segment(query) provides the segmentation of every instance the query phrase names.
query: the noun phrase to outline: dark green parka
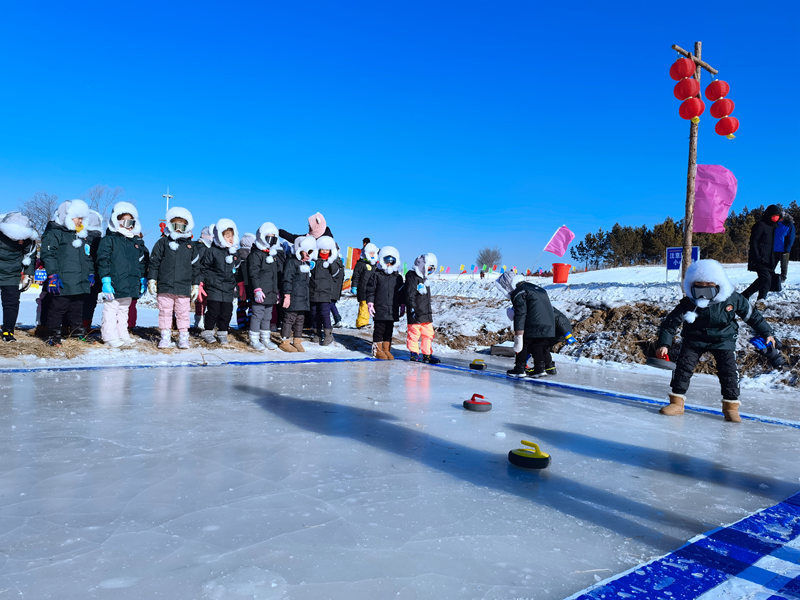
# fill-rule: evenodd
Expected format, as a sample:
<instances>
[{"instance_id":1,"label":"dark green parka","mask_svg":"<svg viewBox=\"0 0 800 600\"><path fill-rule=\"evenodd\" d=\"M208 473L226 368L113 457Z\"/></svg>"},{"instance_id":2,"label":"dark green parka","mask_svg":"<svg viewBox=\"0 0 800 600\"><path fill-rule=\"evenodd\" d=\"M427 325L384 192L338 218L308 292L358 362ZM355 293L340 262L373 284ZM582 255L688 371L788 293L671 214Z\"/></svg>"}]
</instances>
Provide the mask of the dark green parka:
<instances>
[{"instance_id":1,"label":"dark green parka","mask_svg":"<svg viewBox=\"0 0 800 600\"><path fill-rule=\"evenodd\" d=\"M110 277L116 298L140 298L141 279L146 276L146 251L143 240L137 237L128 237L116 231L109 229L99 243L97 251L97 273L99 278Z\"/></svg>"},{"instance_id":2,"label":"dark green parka","mask_svg":"<svg viewBox=\"0 0 800 600\"><path fill-rule=\"evenodd\" d=\"M28 220L19 213L6 215L7 221L0 221L0 286L19 286L22 272L32 277L35 269L35 256L38 237L35 231L27 225ZM19 219L19 223L13 222L15 216Z\"/></svg>"},{"instance_id":3,"label":"dark green parka","mask_svg":"<svg viewBox=\"0 0 800 600\"><path fill-rule=\"evenodd\" d=\"M49 221L41 240L40 256L48 275L59 274L63 287L60 293L64 296L86 294L90 292L89 276L95 273L90 246L86 241L86 230L81 231L82 237L75 231L54 221Z\"/></svg>"},{"instance_id":4,"label":"dark green parka","mask_svg":"<svg viewBox=\"0 0 800 600\"><path fill-rule=\"evenodd\" d=\"M179 296L190 296L191 286L199 283L200 271L200 249L201 243L193 240L189 237L172 239L168 236L162 236L155 244L150 254L147 279L156 280L158 294L173 294Z\"/></svg>"}]
</instances>

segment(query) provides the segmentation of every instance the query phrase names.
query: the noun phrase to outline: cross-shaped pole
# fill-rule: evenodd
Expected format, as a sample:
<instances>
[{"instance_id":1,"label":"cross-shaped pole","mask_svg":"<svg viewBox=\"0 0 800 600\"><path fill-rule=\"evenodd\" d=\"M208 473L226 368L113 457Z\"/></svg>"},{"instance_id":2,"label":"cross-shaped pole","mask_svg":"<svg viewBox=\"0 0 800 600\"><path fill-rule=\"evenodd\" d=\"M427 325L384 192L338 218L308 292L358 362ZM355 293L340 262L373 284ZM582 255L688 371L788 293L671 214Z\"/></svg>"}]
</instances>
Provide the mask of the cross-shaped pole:
<instances>
[{"instance_id":1,"label":"cross-shaped pole","mask_svg":"<svg viewBox=\"0 0 800 600\"><path fill-rule=\"evenodd\" d=\"M170 201L174 196L169 193L169 186L166 193L161 196L166 199L166 210L168 213L169 209L169 205Z\"/></svg>"},{"instance_id":2,"label":"cross-shaped pole","mask_svg":"<svg viewBox=\"0 0 800 600\"><path fill-rule=\"evenodd\" d=\"M682 261L681 279L684 280L686 271L691 262L692 241L695 197L695 183L697 168L697 144L699 123L692 121L690 125L690 140L685 213L684 228L684 243ZM717 75L719 71L701 59L702 47L702 42L696 41L694 47L694 55L675 44L672 45L672 49L695 63L695 77L699 84L703 68L713 75Z\"/></svg>"}]
</instances>

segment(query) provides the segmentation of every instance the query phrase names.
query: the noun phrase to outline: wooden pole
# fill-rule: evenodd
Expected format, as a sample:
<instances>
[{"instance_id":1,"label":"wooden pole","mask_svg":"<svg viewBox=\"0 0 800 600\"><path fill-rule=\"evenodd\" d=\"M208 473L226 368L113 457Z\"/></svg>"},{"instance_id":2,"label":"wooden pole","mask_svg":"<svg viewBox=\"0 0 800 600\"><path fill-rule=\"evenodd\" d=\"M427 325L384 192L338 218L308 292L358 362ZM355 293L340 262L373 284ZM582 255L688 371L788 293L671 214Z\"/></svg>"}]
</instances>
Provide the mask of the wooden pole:
<instances>
[{"instance_id":1,"label":"wooden pole","mask_svg":"<svg viewBox=\"0 0 800 600\"><path fill-rule=\"evenodd\" d=\"M697 168L697 146L699 122L692 121L690 125L689 151L684 229L683 254L682 258L681 281L685 280L686 271L691 263L691 259L695 195L695 184ZM699 40L694 47L694 56L696 68L695 77L700 84L701 68L700 63L702 44Z\"/></svg>"}]
</instances>

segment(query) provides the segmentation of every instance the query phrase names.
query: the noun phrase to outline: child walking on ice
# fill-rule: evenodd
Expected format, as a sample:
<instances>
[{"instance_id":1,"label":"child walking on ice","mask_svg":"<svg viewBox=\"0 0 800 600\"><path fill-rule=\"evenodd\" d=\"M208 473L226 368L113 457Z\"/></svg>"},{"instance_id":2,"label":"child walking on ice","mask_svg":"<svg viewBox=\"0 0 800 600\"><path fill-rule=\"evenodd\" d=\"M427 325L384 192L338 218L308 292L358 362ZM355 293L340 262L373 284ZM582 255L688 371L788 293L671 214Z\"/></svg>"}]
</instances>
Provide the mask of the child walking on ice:
<instances>
[{"instance_id":1,"label":"child walking on ice","mask_svg":"<svg viewBox=\"0 0 800 600\"><path fill-rule=\"evenodd\" d=\"M668 358L668 349L682 325L682 344L671 382L672 392L668 395L670 404L660 409L660 413L669 416L681 415L684 411L685 395L695 368L704 352L710 352L715 358L722 394L722 411L726 421L740 422L739 409L739 377L736 361L735 350L738 331L737 316L746 322L755 332L769 343L775 344L771 328L759 311L752 307L745 297L735 291L721 264L712 259L703 259L691 264L686 273L683 290L686 295L663 321L659 330L656 356L662 359Z\"/></svg>"},{"instance_id":2,"label":"child walking on ice","mask_svg":"<svg viewBox=\"0 0 800 600\"><path fill-rule=\"evenodd\" d=\"M432 355L432 342L434 335L431 301L430 287L427 282L427 277L436 272L438 264L437 257L432 252L420 256L415 260L414 268L406 273L405 288L405 302L407 310L407 347L410 353L410 360L416 362L420 361L431 364L437 364L441 361Z\"/></svg>"},{"instance_id":3,"label":"child walking on ice","mask_svg":"<svg viewBox=\"0 0 800 600\"><path fill-rule=\"evenodd\" d=\"M373 341L373 352L375 357L381 360L394 360L391 350L392 339L394 324L405 312L402 295L403 278L398 272L401 263L399 253L395 247L385 245L379 252L377 269L369 279L367 283L366 298L369 314L374 318Z\"/></svg>"}]
</instances>

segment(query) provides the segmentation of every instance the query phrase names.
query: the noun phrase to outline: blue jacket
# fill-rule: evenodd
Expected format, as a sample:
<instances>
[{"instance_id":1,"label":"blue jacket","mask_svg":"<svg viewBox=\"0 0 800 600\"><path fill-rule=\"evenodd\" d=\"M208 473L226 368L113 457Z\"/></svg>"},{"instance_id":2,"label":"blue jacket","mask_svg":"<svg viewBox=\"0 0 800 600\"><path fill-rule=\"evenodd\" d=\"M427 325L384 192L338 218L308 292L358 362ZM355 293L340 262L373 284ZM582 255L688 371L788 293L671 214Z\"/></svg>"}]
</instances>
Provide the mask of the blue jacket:
<instances>
[{"instance_id":1,"label":"blue jacket","mask_svg":"<svg viewBox=\"0 0 800 600\"><path fill-rule=\"evenodd\" d=\"M774 244L774 252L781 253L790 252L795 240L796 232L793 220L785 218L777 224L775 229Z\"/></svg>"}]
</instances>

